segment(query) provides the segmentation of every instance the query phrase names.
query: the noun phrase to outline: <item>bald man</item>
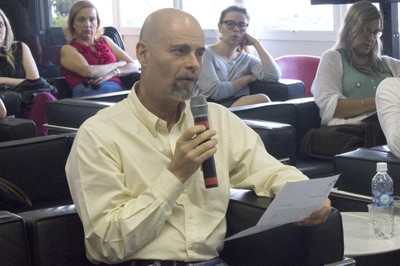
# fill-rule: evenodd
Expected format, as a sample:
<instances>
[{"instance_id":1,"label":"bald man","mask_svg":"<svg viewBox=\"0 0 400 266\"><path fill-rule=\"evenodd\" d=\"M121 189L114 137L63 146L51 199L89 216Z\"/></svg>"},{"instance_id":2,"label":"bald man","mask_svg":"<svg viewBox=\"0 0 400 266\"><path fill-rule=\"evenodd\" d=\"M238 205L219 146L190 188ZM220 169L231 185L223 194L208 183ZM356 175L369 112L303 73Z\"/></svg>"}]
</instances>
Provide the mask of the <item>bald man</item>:
<instances>
[{"instance_id":1,"label":"bald man","mask_svg":"<svg viewBox=\"0 0 400 266\"><path fill-rule=\"evenodd\" d=\"M189 14L177 9L161 9L151 14L144 23L136 49L142 69L141 78L126 99L88 119L79 129L66 166L66 171L71 193L84 227L87 256L93 263L123 263L120 265L183 265L226 265L219 257L226 231L225 216L229 200L230 187L241 188L251 188L260 196L274 197L286 182L306 180L306 176L293 167L284 165L267 153L259 136L236 116L220 105L210 103L207 108L211 131L200 125L195 125L189 103L202 66L202 56L205 48L203 31L195 18ZM202 162L214 155L219 186L206 190L201 169ZM330 203L328 199L323 208L298 224L311 225L323 222L330 213Z\"/></svg>"}]
</instances>

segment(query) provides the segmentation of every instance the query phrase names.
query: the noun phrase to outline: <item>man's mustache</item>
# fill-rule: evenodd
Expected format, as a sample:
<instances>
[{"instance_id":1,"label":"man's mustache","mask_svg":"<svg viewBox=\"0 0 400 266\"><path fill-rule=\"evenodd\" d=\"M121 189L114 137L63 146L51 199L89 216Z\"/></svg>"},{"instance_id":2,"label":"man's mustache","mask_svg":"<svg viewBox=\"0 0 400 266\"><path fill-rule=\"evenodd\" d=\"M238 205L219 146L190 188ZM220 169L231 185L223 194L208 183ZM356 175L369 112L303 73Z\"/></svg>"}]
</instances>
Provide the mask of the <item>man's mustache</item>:
<instances>
[{"instance_id":1,"label":"man's mustache","mask_svg":"<svg viewBox=\"0 0 400 266\"><path fill-rule=\"evenodd\" d=\"M191 80L196 81L198 80L199 76L198 74L185 74L180 76L179 75L178 79L187 79Z\"/></svg>"}]
</instances>

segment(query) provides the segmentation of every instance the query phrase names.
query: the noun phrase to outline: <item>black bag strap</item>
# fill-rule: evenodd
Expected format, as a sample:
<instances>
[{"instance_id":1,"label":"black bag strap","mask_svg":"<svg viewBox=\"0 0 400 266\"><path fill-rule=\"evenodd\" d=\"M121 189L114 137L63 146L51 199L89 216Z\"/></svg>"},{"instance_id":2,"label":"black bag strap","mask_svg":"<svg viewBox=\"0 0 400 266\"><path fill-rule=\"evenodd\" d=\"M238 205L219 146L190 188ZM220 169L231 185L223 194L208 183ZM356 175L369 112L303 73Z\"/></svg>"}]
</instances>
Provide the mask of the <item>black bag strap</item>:
<instances>
[{"instance_id":1,"label":"black bag strap","mask_svg":"<svg viewBox=\"0 0 400 266\"><path fill-rule=\"evenodd\" d=\"M31 206L32 206L32 202L31 201L24 191L22 190L17 186L11 182L3 178L0 178L0 189L4 190L9 193L13 196L20 202L26 205ZM0 199L1 200L7 202L13 200L9 198L6 199Z\"/></svg>"}]
</instances>

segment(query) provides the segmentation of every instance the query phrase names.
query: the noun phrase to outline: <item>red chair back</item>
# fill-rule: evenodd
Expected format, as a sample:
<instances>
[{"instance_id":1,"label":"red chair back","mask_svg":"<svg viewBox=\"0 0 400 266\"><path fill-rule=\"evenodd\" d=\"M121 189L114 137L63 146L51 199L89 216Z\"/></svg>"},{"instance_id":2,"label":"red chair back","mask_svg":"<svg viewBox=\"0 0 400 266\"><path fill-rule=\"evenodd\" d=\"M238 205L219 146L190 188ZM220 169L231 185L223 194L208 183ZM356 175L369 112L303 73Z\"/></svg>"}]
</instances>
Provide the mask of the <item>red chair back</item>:
<instances>
[{"instance_id":1,"label":"red chair back","mask_svg":"<svg viewBox=\"0 0 400 266\"><path fill-rule=\"evenodd\" d=\"M277 63L281 70L283 80L284 79L297 79L303 81L305 88L305 97L312 97L311 88L312 83L315 77L318 66L319 65L320 57L316 56L306 55L288 55L286 56L282 56L275 59Z\"/></svg>"}]
</instances>

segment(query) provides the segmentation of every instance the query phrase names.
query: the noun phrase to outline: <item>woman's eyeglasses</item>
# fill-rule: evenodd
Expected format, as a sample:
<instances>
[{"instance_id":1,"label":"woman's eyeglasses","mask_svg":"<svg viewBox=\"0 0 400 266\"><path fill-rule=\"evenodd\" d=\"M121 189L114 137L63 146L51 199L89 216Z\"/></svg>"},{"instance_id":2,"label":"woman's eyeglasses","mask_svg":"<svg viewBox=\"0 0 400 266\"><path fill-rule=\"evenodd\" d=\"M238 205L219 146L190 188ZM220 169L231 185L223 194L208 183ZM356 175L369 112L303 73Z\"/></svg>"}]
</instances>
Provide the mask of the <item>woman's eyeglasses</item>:
<instances>
[{"instance_id":1,"label":"woman's eyeglasses","mask_svg":"<svg viewBox=\"0 0 400 266\"><path fill-rule=\"evenodd\" d=\"M235 23L237 22L230 20L225 21L221 22L227 26L225 27L229 30L232 30L237 26L240 31L245 31L247 29L248 25L248 24L243 22Z\"/></svg>"},{"instance_id":2,"label":"woman's eyeglasses","mask_svg":"<svg viewBox=\"0 0 400 266\"><path fill-rule=\"evenodd\" d=\"M374 32L367 30L369 31L367 31L363 34L365 34L365 37L367 37L371 36L371 34L373 35L374 39L376 39L382 36L382 31L380 30L372 31Z\"/></svg>"}]
</instances>

